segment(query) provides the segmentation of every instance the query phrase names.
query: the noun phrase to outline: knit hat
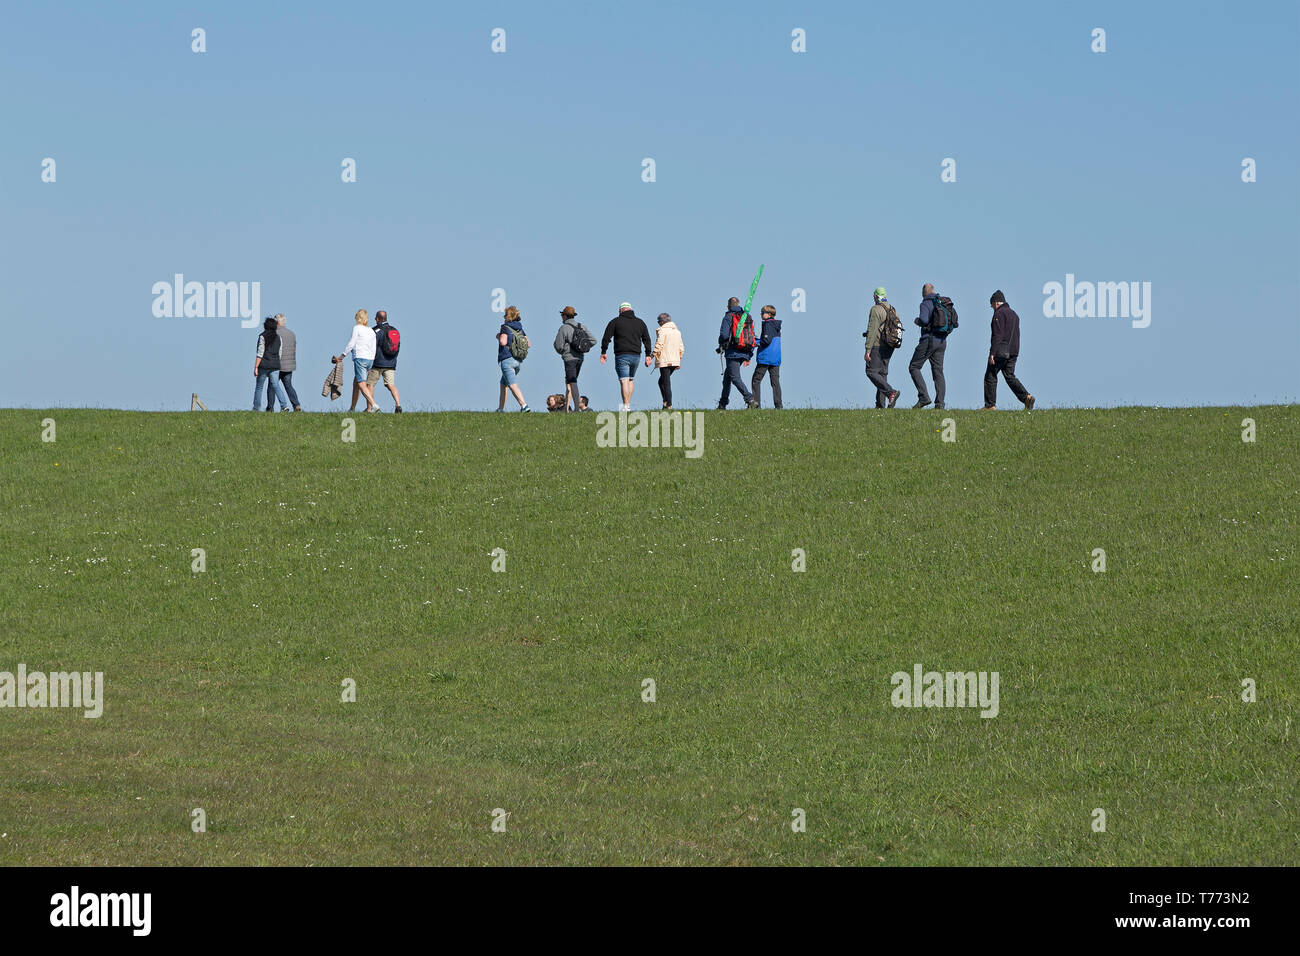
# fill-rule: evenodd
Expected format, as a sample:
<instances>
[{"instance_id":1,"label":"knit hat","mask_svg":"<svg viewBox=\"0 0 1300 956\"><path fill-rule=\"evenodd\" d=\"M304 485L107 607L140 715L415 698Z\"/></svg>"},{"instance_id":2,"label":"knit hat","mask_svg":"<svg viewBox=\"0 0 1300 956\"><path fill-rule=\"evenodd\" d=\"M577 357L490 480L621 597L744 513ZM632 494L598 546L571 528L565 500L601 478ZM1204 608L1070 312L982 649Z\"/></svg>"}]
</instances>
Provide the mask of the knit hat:
<instances>
[{"instance_id":1,"label":"knit hat","mask_svg":"<svg viewBox=\"0 0 1300 956\"><path fill-rule=\"evenodd\" d=\"M620 312L625 311L631 311L632 307L630 303L626 302L620 303L619 310Z\"/></svg>"},{"instance_id":2,"label":"knit hat","mask_svg":"<svg viewBox=\"0 0 1300 956\"><path fill-rule=\"evenodd\" d=\"M1006 301L1003 292L1000 290L996 290L991 296L989 301L991 306L1001 303L1005 303Z\"/></svg>"},{"instance_id":3,"label":"knit hat","mask_svg":"<svg viewBox=\"0 0 1300 956\"><path fill-rule=\"evenodd\" d=\"M883 286L879 286L881 287L876 287L873 294L875 298L883 299L887 297L886 290Z\"/></svg>"}]
</instances>

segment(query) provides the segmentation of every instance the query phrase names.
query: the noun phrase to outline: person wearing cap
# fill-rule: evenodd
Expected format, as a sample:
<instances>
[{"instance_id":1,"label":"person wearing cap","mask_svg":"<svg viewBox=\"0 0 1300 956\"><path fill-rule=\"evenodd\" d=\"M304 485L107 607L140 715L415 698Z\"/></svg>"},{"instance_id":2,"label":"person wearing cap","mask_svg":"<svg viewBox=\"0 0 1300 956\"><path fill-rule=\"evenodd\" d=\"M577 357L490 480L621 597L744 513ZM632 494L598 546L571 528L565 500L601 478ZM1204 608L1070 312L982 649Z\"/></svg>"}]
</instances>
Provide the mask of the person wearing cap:
<instances>
[{"instance_id":1,"label":"person wearing cap","mask_svg":"<svg viewBox=\"0 0 1300 956\"><path fill-rule=\"evenodd\" d=\"M783 408L782 395L780 383L781 349L781 321L775 318L777 309L771 305L764 305L761 310L761 328L756 357L756 368L751 381L751 386L755 407L761 407L761 384L765 375L770 375L774 408L779 409Z\"/></svg>"},{"instance_id":2,"label":"person wearing cap","mask_svg":"<svg viewBox=\"0 0 1300 956\"><path fill-rule=\"evenodd\" d=\"M616 368L620 384L621 401L619 411L630 411L630 403L633 392L633 378L643 349L645 356L644 361L647 368L651 366L653 347L646 322L636 316L630 303L620 303L618 315L608 323L601 341L601 363L606 365L608 348L613 342Z\"/></svg>"},{"instance_id":3,"label":"person wearing cap","mask_svg":"<svg viewBox=\"0 0 1300 956\"><path fill-rule=\"evenodd\" d=\"M264 321L264 330L258 336L254 370L255 386L252 411L260 411L260 395L265 381L268 398L265 411L272 411L271 395L273 390L281 410L288 409L288 399L280 380L280 363L281 341L278 335L278 324L276 318L268 316Z\"/></svg>"},{"instance_id":4,"label":"person wearing cap","mask_svg":"<svg viewBox=\"0 0 1300 956\"><path fill-rule=\"evenodd\" d=\"M894 408L900 393L889 385L887 378L889 362L894 350L882 341L882 328L892 306L887 299L886 289L882 286L875 289L873 295L874 303L869 312L865 355L867 378L876 387L875 408Z\"/></svg>"},{"instance_id":5,"label":"person wearing cap","mask_svg":"<svg viewBox=\"0 0 1300 956\"><path fill-rule=\"evenodd\" d=\"M996 290L989 299L992 310L990 354L984 380L984 410L996 410L997 375L1001 372L1009 388L1028 410L1033 410L1035 399L1016 376L1015 369L1020 347L1019 316L1009 307L1001 290Z\"/></svg>"},{"instance_id":6,"label":"person wearing cap","mask_svg":"<svg viewBox=\"0 0 1300 956\"><path fill-rule=\"evenodd\" d=\"M918 399L913 408L918 409L929 406L931 401L922 372L925 362L929 362L934 380L935 396L933 402L936 409L945 409L946 384L943 368L948 332L933 331L930 326L936 295L933 284L927 283L923 285L918 317L913 321L920 329L920 337L909 365L909 372L918 393Z\"/></svg>"},{"instance_id":7,"label":"person wearing cap","mask_svg":"<svg viewBox=\"0 0 1300 956\"><path fill-rule=\"evenodd\" d=\"M395 375L398 356L396 352L390 355L385 353L384 344L390 331L398 331L389 325L386 311L378 310L374 317L375 324L373 328L377 341L376 353L373 363L367 374L367 383L373 391L381 381L391 394L395 403L394 413L399 413L403 411L398 390L395 383Z\"/></svg>"},{"instance_id":8,"label":"person wearing cap","mask_svg":"<svg viewBox=\"0 0 1300 956\"><path fill-rule=\"evenodd\" d=\"M581 353L575 352L572 348L573 337L576 330L576 312L572 306L567 306L561 311L562 323L553 342L555 350L562 360L564 368L565 393L563 407L554 410L578 412L579 408L578 376L585 356ZM572 410L568 407L572 401Z\"/></svg>"},{"instance_id":9,"label":"person wearing cap","mask_svg":"<svg viewBox=\"0 0 1300 956\"><path fill-rule=\"evenodd\" d=\"M744 323L744 310L737 297L731 297L728 301L728 307L724 315L719 335L719 352L724 353L725 363L721 395L717 406L717 410L725 410L728 406L731 388L733 384L745 400L747 408L757 408L755 400L740 374L741 367L750 365L754 349L733 346L731 340L733 327L739 329Z\"/></svg>"},{"instance_id":10,"label":"person wearing cap","mask_svg":"<svg viewBox=\"0 0 1300 956\"><path fill-rule=\"evenodd\" d=\"M673 406L671 384L671 376L680 366L684 351L684 344L680 332L668 313L661 313L658 317L658 329L653 354L656 364L659 369L659 385L664 409L671 410Z\"/></svg>"}]
</instances>

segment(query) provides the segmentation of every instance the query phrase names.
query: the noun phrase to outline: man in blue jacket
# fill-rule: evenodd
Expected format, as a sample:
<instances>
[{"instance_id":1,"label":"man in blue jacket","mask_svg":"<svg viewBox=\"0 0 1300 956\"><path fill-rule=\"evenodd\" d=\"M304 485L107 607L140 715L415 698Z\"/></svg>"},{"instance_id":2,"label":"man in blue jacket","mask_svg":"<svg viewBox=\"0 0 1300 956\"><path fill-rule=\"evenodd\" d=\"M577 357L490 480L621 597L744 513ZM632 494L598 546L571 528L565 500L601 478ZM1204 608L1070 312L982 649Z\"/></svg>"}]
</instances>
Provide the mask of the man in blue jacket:
<instances>
[{"instance_id":1,"label":"man in blue jacket","mask_svg":"<svg viewBox=\"0 0 1300 956\"><path fill-rule=\"evenodd\" d=\"M783 408L780 380L781 350L781 321L775 318L776 310L773 305L764 305L761 310L761 329L756 359L757 365L751 384L754 407L761 407L761 384L765 375L770 374L774 407L778 409Z\"/></svg>"},{"instance_id":2,"label":"man in blue jacket","mask_svg":"<svg viewBox=\"0 0 1300 956\"><path fill-rule=\"evenodd\" d=\"M753 354L753 348L740 348L732 342L733 323L738 330L743 328L744 312L737 297L731 297L728 303L728 309L723 318L719 336L719 352L724 353L726 365L723 377L722 390L717 410L725 410L728 405L731 387L734 385L744 399L748 408L754 408L758 406L740 374L741 365L748 367Z\"/></svg>"},{"instance_id":3,"label":"man in blue jacket","mask_svg":"<svg viewBox=\"0 0 1300 956\"><path fill-rule=\"evenodd\" d=\"M913 408L924 408L932 403L922 373L925 363L929 361L934 381L935 395L934 403L936 410L945 408L946 383L943 368L948 332L937 332L930 328L936 293L932 284L926 283L923 287L923 294L918 317L913 321L920 327L920 338L909 365L909 371L918 392L918 399Z\"/></svg>"}]
</instances>

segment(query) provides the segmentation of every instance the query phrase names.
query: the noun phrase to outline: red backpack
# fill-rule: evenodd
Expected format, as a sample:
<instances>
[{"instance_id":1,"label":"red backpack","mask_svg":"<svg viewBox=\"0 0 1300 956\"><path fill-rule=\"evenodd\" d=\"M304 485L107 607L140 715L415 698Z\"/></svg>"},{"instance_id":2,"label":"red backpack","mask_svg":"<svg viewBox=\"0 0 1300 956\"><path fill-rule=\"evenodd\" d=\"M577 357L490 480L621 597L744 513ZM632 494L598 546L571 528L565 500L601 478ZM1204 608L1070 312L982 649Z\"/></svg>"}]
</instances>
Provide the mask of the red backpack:
<instances>
[{"instance_id":1,"label":"red backpack","mask_svg":"<svg viewBox=\"0 0 1300 956\"><path fill-rule=\"evenodd\" d=\"M731 335L728 347L732 349L741 351L752 350L756 345L756 339L753 320L749 313L731 313L732 317Z\"/></svg>"},{"instance_id":2,"label":"red backpack","mask_svg":"<svg viewBox=\"0 0 1300 956\"><path fill-rule=\"evenodd\" d=\"M387 359L396 357L400 348L400 333L395 327L389 326L377 336L377 344Z\"/></svg>"}]
</instances>

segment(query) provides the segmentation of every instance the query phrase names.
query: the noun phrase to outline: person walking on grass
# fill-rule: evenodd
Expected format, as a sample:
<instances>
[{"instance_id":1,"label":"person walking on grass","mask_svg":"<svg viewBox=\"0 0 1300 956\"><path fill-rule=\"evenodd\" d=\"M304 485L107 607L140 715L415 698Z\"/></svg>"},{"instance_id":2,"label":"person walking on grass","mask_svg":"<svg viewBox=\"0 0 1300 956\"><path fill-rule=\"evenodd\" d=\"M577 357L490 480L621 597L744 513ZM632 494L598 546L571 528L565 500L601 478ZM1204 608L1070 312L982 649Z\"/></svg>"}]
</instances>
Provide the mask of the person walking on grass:
<instances>
[{"instance_id":1,"label":"person walking on grass","mask_svg":"<svg viewBox=\"0 0 1300 956\"><path fill-rule=\"evenodd\" d=\"M394 413L399 413L403 411L398 390L395 383L395 375L398 353L401 341L399 331L389 324L386 311L380 310L375 313L375 324L373 330L376 337L376 354L372 365L367 375L367 383L372 391L381 380L392 396L395 403Z\"/></svg>"},{"instance_id":2,"label":"person walking on grass","mask_svg":"<svg viewBox=\"0 0 1300 956\"><path fill-rule=\"evenodd\" d=\"M562 321L553 344L563 363L565 388L564 404L560 411L571 412L579 412L579 400L578 378L586 353L594 342L584 326L576 322L576 312L572 306L566 306L560 313Z\"/></svg>"},{"instance_id":3,"label":"person walking on grass","mask_svg":"<svg viewBox=\"0 0 1300 956\"><path fill-rule=\"evenodd\" d=\"M750 364L755 347L752 321L745 313L738 298L733 297L728 300L728 307L723 317L718 340L719 346L718 351L724 355L725 364L721 395L717 406L717 410L725 410L728 405L733 384L744 399L748 408L755 408L758 404L741 376L740 369Z\"/></svg>"},{"instance_id":4,"label":"person walking on grass","mask_svg":"<svg viewBox=\"0 0 1300 956\"><path fill-rule=\"evenodd\" d=\"M643 349L645 366L650 368L653 349L648 329L644 321L636 316L631 305L625 301L619 307L618 315L608 323L601 341L601 364L607 364L606 353L612 341L614 347L615 363L620 385L620 411L629 411L634 388L633 380Z\"/></svg>"},{"instance_id":5,"label":"person walking on grass","mask_svg":"<svg viewBox=\"0 0 1300 956\"><path fill-rule=\"evenodd\" d=\"M889 344L889 326L902 326L892 305L888 301L884 286L875 288L873 295L874 303L869 312L868 330L864 335L866 339L866 374L869 380L876 388L875 408L894 408L900 393L889 384L887 378L889 362L895 348Z\"/></svg>"},{"instance_id":6,"label":"person walking on grass","mask_svg":"<svg viewBox=\"0 0 1300 956\"><path fill-rule=\"evenodd\" d=\"M350 353L353 357L354 380L351 404L349 411L355 411L358 397L364 396L366 400L365 412L378 412L378 407L374 401L373 391L368 382L368 377L376 352L376 337L373 329L368 326L369 316L365 309L360 309L355 314L352 335L343 353L336 357L332 357L332 362L341 363Z\"/></svg>"},{"instance_id":7,"label":"person walking on grass","mask_svg":"<svg viewBox=\"0 0 1300 956\"><path fill-rule=\"evenodd\" d=\"M659 371L659 386L664 409L672 411L673 405L671 383L672 374L679 369L684 353L684 343L680 332L668 313L661 313L658 317L658 327L653 356Z\"/></svg>"},{"instance_id":8,"label":"person walking on grass","mask_svg":"<svg viewBox=\"0 0 1300 956\"><path fill-rule=\"evenodd\" d=\"M277 322L277 331L280 341L280 382L286 393L290 404L295 412L302 412L301 405L292 383L292 377L296 369L296 336L286 325L285 315L277 314L273 317ZM272 411L273 391L268 388L266 398L266 411Z\"/></svg>"},{"instance_id":9,"label":"person walking on grass","mask_svg":"<svg viewBox=\"0 0 1300 956\"><path fill-rule=\"evenodd\" d=\"M521 314L513 304L506 309L503 322L496 337L497 345L497 362L501 372L498 413L505 411L507 393L511 394L519 404L521 412L531 412L516 381L523 360L527 356L530 343L521 323Z\"/></svg>"},{"instance_id":10,"label":"person walking on grass","mask_svg":"<svg viewBox=\"0 0 1300 956\"><path fill-rule=\"evenodd\" d=\"M774 408L779 409L783 408L782 395L779 375L782 357L781 348L781 321L775 318L777 309L771 305L764 305L761 310L761 327L756 358L756 368L751 381L751 386L755 408L761 407L761 385L765 375L770 375Z\"/></svg>"},{"instance_id":11,"label":"person walking on grass","mask_svg":"<svg viewBox=\"0 0 1300 956\"><path fill-rule=\"evenodd\" d=\"M280 380L280 361L281 341L277 332L278 326L275 317L267 317L264 321L264 331L258 335L254 372L255 386L252 411L259 411L261 406L260 397L264 382L267 387L267 396L266 411L272 411L271 396L273 390L279 402L280 410L285 410L288 406L288 399Z\"/></svg>"},{"instance_id":12,"label":"person walking on grass","mask_svg":"<svg viewBox=\"0 0 1300 956\"><path fill-rule=\"evenodd\" d=\"M913 322L920 327L920 338L909 365L909 372L918 392L918 399L913 408L920 409L930 405L931 401L922 372L925 364L929 362L934 382L935 395L933 402L936 409L945 409L946 383L943 370L946 342L951 330L935 326L935 304L938 297L932 284L926 283L923 287L919 315ZM940 316L944 314L941 307Z\"/></svg>"},{"instance_id":13,"label":"person walking on grass","mask_svg":"<svg viewBox=\"0 0 1300 956\"><path fill-rule=\"evenodd\" d=\"M989 299L992 310L990 352L984 380L984 410L996 410L997 375L1000 371L1015 397L1023 403L1026 410L1032 410L1036 401L1016 376L1016 365L1020 349L1020 334L1019 317L1008 305L1001 290L996 290Z\"/></svg>"}]
</instances>

